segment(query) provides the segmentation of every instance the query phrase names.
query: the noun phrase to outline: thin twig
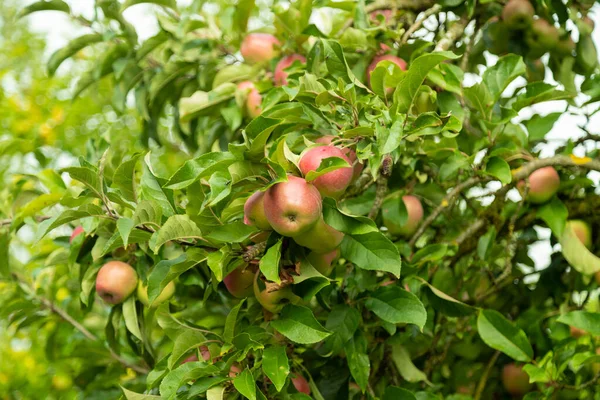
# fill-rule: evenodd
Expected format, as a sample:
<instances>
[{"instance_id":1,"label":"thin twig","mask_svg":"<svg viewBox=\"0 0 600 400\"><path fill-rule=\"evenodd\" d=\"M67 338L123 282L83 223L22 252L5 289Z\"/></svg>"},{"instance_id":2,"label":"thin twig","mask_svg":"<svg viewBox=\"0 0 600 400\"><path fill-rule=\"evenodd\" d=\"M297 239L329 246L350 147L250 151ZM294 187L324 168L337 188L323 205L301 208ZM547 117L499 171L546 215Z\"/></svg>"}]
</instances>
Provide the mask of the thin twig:
<instances>
[{"instance_id":1,"label":"thin twig","mask_svg":"<svg viewBox=\"0 0 600 400\"><path fill-rule=\"evenodd\" d=\"M480 400L484 390L491 371L500 354L500 351L496 351L492 357L489 361L483 374L479 382L474 396L474 400Z\"/></svg>"},{"instance_id":2,"label":"thin twig","mask_svg":"<svg viewBox=\"0 0 600 400\"><path fill-rule=\"evenodd\" d=\"M412 35L414 33L421 28L424 22L431 16L439 12L443 7L439 4L435 4L434 6L424 12L420 18L412 24L403 36L400 44L405 44L409 39Z\"/></svg>"},{"instance_id":3,"label":"thin twig","mask_svg":"<svg viewBox=\"0 0 600 400\"><path fill-rule=\"evenodd\" d=\"M453 24L447 32L445 36L439 41L435 48L435 51L445 51L449 49L458 39L463 33L465 29L469 22L469 18L463 17L458 21Z\"/></svg>"}]
</instances>

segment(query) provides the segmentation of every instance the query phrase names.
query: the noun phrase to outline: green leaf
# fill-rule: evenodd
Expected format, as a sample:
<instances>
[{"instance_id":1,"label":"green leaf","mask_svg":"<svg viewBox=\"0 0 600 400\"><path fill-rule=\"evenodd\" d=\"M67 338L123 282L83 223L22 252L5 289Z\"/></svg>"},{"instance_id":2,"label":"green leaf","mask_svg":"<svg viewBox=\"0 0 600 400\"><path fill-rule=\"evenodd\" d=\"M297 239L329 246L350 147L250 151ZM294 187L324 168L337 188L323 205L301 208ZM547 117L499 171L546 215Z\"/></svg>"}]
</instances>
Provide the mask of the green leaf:
<instances>
[{"instance_id":1,"label":"green leaf","mask_svg":"<svg viewBox=\"0 0 600 400\"><path fill-rule=\"evenodd\" d=\"M193 330L185 330L174 340L173 349L168 360L168 368L173 369L175 365L179 363L183 357L206 342L206 338L203 333Z\"/></svg>"},{"instance_id":2,"label":"green leaf","mask_svg":"<svg viewBox=\"0 0 600 400\"><path fill-rule=\"evenodd\" d=\"M151 305L169 283L174 280L180 275L206 259L207 255L206 250L195 248L190 250L176 258L169 260L162 260L157 263L151 271L148 277L148 300Z\"/></svg>"},{"instance_id":3,"label":"green leaf","mask_svg":"<svg viewBox=\"0 0 600 400\"><path fill-rule=\"evenodd\" d=\"M585 311L574 311L561 315L557 320L557 321L577 328L582 329L590 333L591 335L596 336L600 335L600 313L589 312Z\"/></svg>"},{"instance_id":4,"label":"green leaf","mask_svg":"<svg viewBox=\"0 0 600 400\"><path fill-rule=\"evenodd\" d=\"M397 286L387 286L381 287L371 294L366 301L365 306L383 320L393 324L404 323L408 323L416 325L422 330L427 319L427 313L421 301L413 294Z\"/></svg>"},{"instance_id":5,"label":"green leaf","mask_svg":"<svg viewBox=\"0 0 600 400\"><path fill-rule=\"evenodd\" d=\"M506 354L517 361L528 362L532 360L533 356L533 350L525 333L506 319L502 314L494 310L482 310L478 313L477 326L479 334L484 342L489 346Z\"/></svg>"},{"instance_id":6,"label":"green leaf","mask_svg":"<svg viewBox=\"0 0 600 400\"><path fill-rule=\"evenodd\" d=\"M339 338L343 344L350 340L354 335L360 324L360 314L357 309L348 306L343 304L339 304L333 307L332 311L328 314L328 318L326 322L326 328Z\"/></svg>"},{"instance_id":7,"label":"green leaf","mask_svg":"<svg viewBox=\"0 0 600 400\"><path fill-rule=\"evenodd\" d=\"M67 13L70 13L70 7L65 1L61 0L42 0L31 4L21 10L18 15L19 18L26 16L35 12L42 11L59 11Z\"/></svg>"},{"instance_id":8,"label":"green leaf","mask_svg":"<svg viewBox=\"0 0 600 400\"><path fill-rule=\"evenodd\" d=\"M411 382L419 382L421 381L428 382L426 374L418 369L414 364L411 359L410 354L406 348L398 344L392 345L392 352L391 357L400 374L406 381Z\"/></svg>"},{"instance_id":9,"label":"green leaf","mask_svg":"<svg viewBox=\"0 0 600 400\"><path fill-rule=\"evenodd\" d=\"M311 344L319 342L331 335L316 319L310 309L306 307L289 304L283 308L280 318L271 322L272 327L289 339L297 343L304 344Z\"/></svg>"},{"instance_id":10,"label":"green leaf","mask_svg":"<svg viewBox=\"0 0 600 400\"><path fill-rule=\"evenodd\" d=\"M448 251L448 244L436 244L428 245L417 251L413 256L411 260L411 264L417 265L422 264L428 262L437 261L441 259L445 256Z\"/></svg>"},{"instance_id":11,"label":"green leaf","mask_svg":"<svg viewBox=\"0 0 600 400\"><path fill-rule=\"evenodd\" d=\"M135 168L139 159L143 154L139 153L134 155L128 160L118 166L115 171L112 182L112 187L118 189L123 197L127 200L133 202L137 202L136 186L135 181Z\"/></svg>"},{"instance_id":12,"label":"green leaf","mask_svg":"<svg viewBox=\"0 0 600 400\"><path fill-rule=\"evenodd\" d=\"M241 300L228 314L226 318L225 323L223 337L226 343L231 343L235 335L235 329L237 322L238 315L241 308L244 305L245 299Z\"/></svg>"},{"instance_id":13,"label":"green leaf","mask_svg":"<svg viewBox=\"0 0 600 400\"><path fill-rule=\"evenodd\" d=\"M259 267L261 271L267 280L278 283L282 283L279 276L279 266L281 257L282 239L280 238L275 245L271 246L260 260Z\"/></svg>"},{"instance_id":14,"label":"green leaf","mask_svg":"<svg viewBox=\"0 0 600 400\"><path fill-rule=\"evenodd\" d=\"M417 58L412 62L408 71L402 75L401 79L394 93L394 102L397 108L397 113L406 113L411 109L418 90L431 70L445 60L456 59L460 57L450 52L435 52L433 53L425 54Z\"/></svg>"},{"instance_id":15,"label":"green leaf","mask_svg":"<svg viewBox=\"0 0 600 400\"><path fill-rule=\"evenodd\" d=\"M367 352L367 342L363 335L357 335L346 343L344 347L346 353L348 365L352 376L361 389L363 393L367 390L368 380L370 373L370 361Z\"/></svg>"},{"instance_id":16,"label":"green leaf","mask_svg":"<svg viewBox=\"0 0 600 400\"><path fill-rule=\"evenodd\" d=\"M388 386L385 390L383 400L418 400L413 393L405 389L393 386Z\"/></svg>"},{"instance_id":17,"label":"green leaf","mask_svg":"<svg viewBox=\"0 0 600 400\"><path fill-rule=\"evenodd\" d=\"M177 5L176 0L127 0L121 8L121 12L134 5L141 4L153 4L170 8L177 11Z\"/></svg>"},{"instance_id":18,"label":"green leaf","mask_svg":"<svg viewBox=\"0 0 600 400\"><path fill-rule=\"evenodd\" d=\"M507 162L503 159L499 157L491 157L487 163L485 172L501 181L502 184L506 185L512 181L512 177L510 167Z\"/></svg>"},{"instance_id":19,"label":"green leaf","mask_svg":"<svg viewBox=\"0 0 600 400\"><path fill-rule=\"evenodd\" d=\"M87 34L74 39L65 46L53 53L48 62L47 66L48 72L50 76L54 75L59 66L67 59L73 56L85 47L103 41L103 36L100 34Z\"/></svg>"},{"instance_id":20,"label":"green leaf","mask_svg":"<svg viewBox=\"0 0 600 400\"><path fill-rule=\"evenodd\" d=\"M165 187L174 190L186 188L201 178L210 176L215 172L221 170L225 170L229 165L233 164L236 160L235 156L228 152L215 152L208 153L194 159L186 161L184 165L177 170L166 183Z\"/></svg>"},{"instance_id":21,"label":"green leaf","mask_svg":"<svg viewBox=\"0 0 600 400\"><path fill-rule=\"evenodd\" d=\"M181 98L179 101L180 119L182 123L186 123L197 117L206 115L213 111L215 107L233 98L235 94L237 87L234 83L225 83L209 91L211 92L199 91L195 92L192 96Z\"/></svg>"},{"instance_id":22,"label":"green leaf","mask_svg":"<svg viewBox=\"0 0 600 400\"><path fill-rule=\"evenodd\" d=\"M483 75L483 81L487 87L494 101L497 101L501 96L504 91L513 80L526 73L526 66L521 56L513 54L509 54L500 58L499 58L496 64L485 71Z\"/></svg>"},{"instance_id":23,"label":"green leaf","mask_svg":"<svg viewBox=\"0 0 600 400\"><path fill-rule=\"evenodd\" d=\"M546 134L550 132L554 126L554 125L563 114L562 112L557 112L555 113L551 113L544 116L541 116L537 114L533 115L529 120L523 122L523 123L527 129L529 141L532 142L544 140Z\"/></svg>"},{"instance_id":24,"label":"green leaf","mask_svg":"<svg viewBox=\"0 0 600 400\"><path fill-rule=\"evenodd\" d=\"M222 400L224 399L225 387L223 386L216 386L207 390L207 400Z\"/></svg>"},{"instance_id":25,"label":"green leaf","mask_svg":"<svg viewBox=\"0 0 600 400\"><path fill-rule=\"evenodd\" d=\"M67 210L60 214L60 215L47 220L41 223L39 227L39 235L38 240L44 237L47 233L60 226L79 219L90 217L105 216L105 215L101 207L91 204L86 204L75 210Z\"/></svg>"},{"instance_id":26,"label":"green leaf","mask_svg":"<svg viewBox=\"0 0 600 400\"><path fill-rule=\"evenodd\" d=\"M256 227L247 225L241 220L217 226L204 236L208 239L226 243L240 243L246 241L252 234L256 232Z\"/></svg>"},{"instance_id":27,"label":"green leaf","mask_svg":"<svg viewBox=\"0 0 600 400\"><path fill-rule=\"evenodd\" d=\"M3 228L0 232L0 278L8 278L10 274L10 265L9 252L10 236L8 232Z\"/></svg>"},{"instance_id":28,"label":"green leaf","mask_svg":"<svg viewBox=\"0 0 600 400\"><path fill-rule=\"evenodd\" d=\"M350 164L345 160L339 157L329 157L321 160L319 167L314 171L310 171L306 174L305 179L306 181L311 182L317 178L327 173L337 170L341 168L351 168Z\"/></svg>"},{"instance_id":29,"label":"green leaf","mask_svg":"<svg viewBox=\"0 0 600 400\"><path fill-rule=\"evenodd\" d=\"M159 400L162 398L159 396L143 394L139 394L128 390L121 386L121 388L123 392L126 399L127 400Z\"/></svg>"},{"instance_id":30,"label":"green leaf","mask_svg":"<svg viewBox=\"0 0 600 400\"><path fill-rule=\"evenodd\" d=\"M44 193L34 199L21 208L11 224L14 227L18 227L22 223L25 218L34 216L41 211L46 208L54 205L62 199L63 195L60 193Z\"/></svg>"},{"instance_id":31,"label":"green leaf","mask_svg":"<svg viewBox=\"0 0 600 400\"><path fill-rule=\"evenodd\" d=\"M98 171L96 171L86 167L70 167L62 170L61 172L66 172L74 179L81 182L95 193L97 197L102 198L102 192L103 192L100 181Z\"/></svg>"},{"instance_id":32,"label":"green leaf","mask_svg":"<svg viewBox=\"0 0 600 400\"><path fill-rule=\"evenodd\" d=\"M263 371L275 386L277 392L280 392L284 385L290 371L288 359L286 352L286 348L282 346L272 346L266 348L263 353L262 366Z\"/></svg>"},{"instance_id":33,"label":"green leaf","mask_svg":"<svg viewBox=\"0 0 600 400\"><path fill-rule=\"evenodd\" d=\"M496 231L495 226L492 225L485 234L480 237L478 241L477 252L480 259L486 260L495 242L496 236Z\"/></svg>"},{"instance_id":34,"label":"green leaf","mask_svg":"<svg viewBox=\"0 0 600 400\"><path fill-rule=\"evenodd\" d=\"M342 78L361 88L366 89L366 86L358 79L357 79L348 65L345 58L343 48L338 42L331 40L321 40L323 50L323 54L328 71L334 78Z\"/></svg>"},{"instance_id":35,"label":"green leaf","mask_svg":"<svg viewBox=\"0 0 600 400\"><path fill-rule=\"evenodd\" d=\"M133 220L131 219L122 217L118 219L116 224L119 232L121 236L123 243L123 245L126 249L128 245L129 234L130 236L131 232L135 225Z\"/></svg>"},{"instance_id":36,"label":"green leaf","mask_svg":"<svg viewBox=\"0 0 600 400\"><path fill-rule=\"evenodd\" d=\"M215 387L218 385L229 380L230 379L222 376L216 376L214 377L206 377L198 379L192 386L188 392L187 391L188 398L192 399L206 392L207 400L214 399L223 399L223 387L221 386ZM210 392L214 389L214 393ZM214 395L218 397L210 397Z\"/></svg>"},{"instance_id":37,"label":"green leaf","mask_svg":"<svg viewBox=\"0 0 600 400\"><path fill-rule=\"evenodd\" d=\"M148 154L144 163L143 164L143 170L140 185L140 195L141 199L154 202L161 207L163 216L169 217L175 214L175 209L170 198L161 186L156 176L152 172L149 167Z\"/></svg>"},{"instance_id":38,"label":"green leaf","mask_svg":"<svg viewBox=\"0 0 600 400\"><path fill-rule=\"evenodd\" d=\"M157 253L161 246L165 243L172 240L193 239L202 239L202 233L196 224L186 215L172 215L156 233L156 241L154 247L154 252Z\"/></svg>"},{"instance_id":39,"label":"green leaf","mask_svg":"<svg viewBox=\"0 0 600 400\"><path fill-rule=\"evenodd\" d=\"M134 336L140 340L143 340L141 332L139 326L137 313L136 309L135 296L130 296L123 304L123 315L125 322L125 324L129 332L131 332Z\"/></svg>"},{"instance_id":40,"label":"green leaf","mask_svg":"<svg viewBox=\"0 0 600 400\"><path fill-rule=\"evenodd\" d=\"M565 226L568 216L568 210L562 201L555 196L549 201L539 207L536 212L536 215L543 220L552 231L554 235L558 238L562 237Z\"/></svg>"},{"instance_id":41,"label":"green leaf","mask_svg":"<svg viewBox=\"0 0 600 400\"><path fill-rule=\"evenodd\" d=\"M142 200L136 207L133 217L133 219L135 226L146 225L153 225L160 228L162 220L162 208L157 203L146 200Z\"/></svg>"},{"instance_id":42,"label":"green leaf","mask_svg":"<svg viewBox=\"0 0 600 400\"><path fill-rule=\"evenodd\" d=\"M165 400L171 400L176 398L177 390L185 383L202 377L215 375L219 373L219 369L215 365L210 365L205 362L198 361L185 363L168 373L162 381L159 388L161 396Z\"/></svg>"},{"instance_id":43,"label":"green leaf","mask_svg":"<svg viewBox=\"0 0 600 400\"><path fill-rule=\"evenodd\" d=\"M381 232L371 232L360 235L345 235L341 245L341 252L343 257L355 264L360 268L368 270L372 270L383 271L391 273L399 279L401 271L401 262L399 253L397 247Z\"/></svg>"},{"instance_id":44,"label":"green leaf","mask_svg":"<svg viewBox=\"0 0 600 400\"><path fill-rule=\"evenodd\" d=\"M392 125L390 128L384 127L380 125L376 125L377 138L377 142L379 147L379 151L383 154L391 153L398 148L404 135L403 128L406 116L403 113Z\"/></svg>"},{"instance_id":45,"label":"green leaf","mask_svg":"<svg viewBox=\"0 0 600 400\"><path fill-rule=\"evenodd\" d=\"M245 397L250 400L256 400L257 397L256 392L257 391L255 381L250 370L246 369L233 379L233 384L237 391Z\"/></svg>"},{"instance_id":46,"label":"green leaf","mask_svg":"<svg viewBox=\"0 0 600 400\"><path fill-rule=\"evenodd\" d=\"M590 275L594 274L600 271L600 259L588 250L586 246L583 244L570 224L567 224L564 228L560 241L563 256L573 268L583 274Z\"/></svg>"},{"instance_id":47,"label":"green leaf","mask_svg":"<svg viewBox=\"0 0 600 400\"><path fill-rule=\"evenodd\" d=\"M421 278L417 277L417 279L425 285L429 301L435 310L452 317L461 317L470 315L476 311L475 308L459 301L436 288L428 282Z\"/></svg>"},{"instance_id":48,"label":"green leaf","mask_svg":"<svg viewBox=\"0 0 600 400\"><path fill-rule=\"evenodd\" d=\"M526 86L525 92L517 96L512 106L515 111L519 111L524 108L542 102L569 99L575 96L573 94L562 91L556 90L553 85L542 82L535 82Z\"/></svg>"}]
</instances>

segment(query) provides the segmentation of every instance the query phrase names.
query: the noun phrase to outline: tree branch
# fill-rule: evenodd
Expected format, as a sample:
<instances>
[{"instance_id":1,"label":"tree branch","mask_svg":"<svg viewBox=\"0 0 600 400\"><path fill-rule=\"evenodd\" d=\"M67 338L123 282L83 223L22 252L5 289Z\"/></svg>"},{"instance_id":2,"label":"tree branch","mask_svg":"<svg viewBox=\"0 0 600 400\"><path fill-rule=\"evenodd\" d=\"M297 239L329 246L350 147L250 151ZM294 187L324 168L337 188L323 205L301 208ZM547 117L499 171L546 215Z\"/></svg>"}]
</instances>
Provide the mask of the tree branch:
<instances>
[{"instance_id":1,"label":"tree branch","mask_svg":"<svg viewBox=\"0 0 600 400\"><path fill-rule=\"evenodd\" d=\"M449 49L458 39L463 33L465 29L469 22L469 18L462 17L461 19L453 24L447 32L445 36L439 41L435 48L435 51L445 51Z\"/></svg>"},{"instance_id":2,"label":"tree branch","mask_svg":"<svg viewBox=\"0 0 600 400\"><path fill-rule=\"evenodd\" d=\"M439 4L435 4L434 6L424 12L422 16L411 26L409 28L403 36L400 44L404 44L410 39L411 35L421 28L425 20L426 20L431 16L439 12L443 7Z\"/></svg>"}]
</instances>

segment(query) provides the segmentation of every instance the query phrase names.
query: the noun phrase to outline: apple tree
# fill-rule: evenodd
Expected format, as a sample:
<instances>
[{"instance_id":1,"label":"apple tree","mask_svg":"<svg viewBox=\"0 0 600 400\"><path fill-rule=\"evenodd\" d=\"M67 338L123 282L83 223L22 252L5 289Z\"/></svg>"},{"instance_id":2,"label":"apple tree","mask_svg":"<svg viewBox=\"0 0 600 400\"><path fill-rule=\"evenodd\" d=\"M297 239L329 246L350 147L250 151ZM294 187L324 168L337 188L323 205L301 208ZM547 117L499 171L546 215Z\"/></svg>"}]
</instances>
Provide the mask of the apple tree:
<instances>
[{"instance_id":1,"label":"apple tree","mask_svg":"<svg viewBox=\"0 0 600 400\"><path fill-rule=\"evenodd\" d=\"M5 287L0 309L14 330L49 330L46 352L60 351L62 359L70 360L71 394L89 398L162 399L403 399L600 398L599 240L598 135L594 129L600 97L592 1L500 0L293 1L215 0L178 3L174 0L96 0L93 20L74 14L63 0L37 1L20 10L23 18L32 13L66 13L86 31L49 57L47 73L60 76L81 52L93 55L86 71L72 74L74 104L104 84L110 88L110 111L136 119L138 127L110 132L55 149L72 154L71 163L5 180L0 241L0 276ZM143 41L125 15L143 2L155 6L158 32ZM40 148L16 148L5 134L1 163L10 166L11 154L35 154ZM11 194L27 184L40 195L14 207ZM554 125L560 120L572 124L556 142ZM543 114L539 105L547 102L561 111ZM9 397L20 390L7 384Z\"/></svg>"}]
</instances>

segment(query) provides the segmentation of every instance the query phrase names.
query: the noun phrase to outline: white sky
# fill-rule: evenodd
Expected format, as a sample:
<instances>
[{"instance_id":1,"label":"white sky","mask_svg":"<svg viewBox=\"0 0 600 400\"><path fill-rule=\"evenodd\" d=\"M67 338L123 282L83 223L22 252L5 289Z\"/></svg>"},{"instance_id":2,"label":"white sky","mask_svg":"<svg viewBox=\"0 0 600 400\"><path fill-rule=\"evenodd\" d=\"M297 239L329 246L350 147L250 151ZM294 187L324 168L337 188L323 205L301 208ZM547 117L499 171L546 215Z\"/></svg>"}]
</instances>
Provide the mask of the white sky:
<instances>
[{"instance_id":1,"label":"white sky","mask_svg":"<svg viewBox=\"0 0 600 400\"><path fill-rule=\"evenodd\" d=\"M32 28L46 36L48 43L48 55L57 49L63 46L70 40L84 33L85 29L74 23L64 13L54 12L36 13L28 17ZM568 139L583 136L583 132L576 127L585 122L585 117L563 114L547 137L548 143L541 151L541 157L547 157L553 155L554 149L558 148ZM123 13L127 20L135 26L141 42L156 33L158 29L156 18L154 16L157 6L142 4L131 7ZM556 101L534 106L521 111L517 121L529 119L533 114L544 115L555 112L564 112L566 103L563 101ZM532 246L529 253L536 263L536 269L543 268L549 265L551 249L549 240L543 240ZM73 12L78 15L82 15L89 18L93 15L94 0L64 0L70 5ZM600 134L600 129L594 129L600 125L600 112L592 118L591 123L588 127L592 129L592 133ZM591 16L597 27L600 27L600 7L596 4L591 12ZM550 230L545 228L539 228L541 238L550 238ZM594 38L600 49L600 28L594 31ZM524 82L519 78L506 91L510 91ZM599 186L600 174L589 174ZM181 5L189 4L192 0L177 0ZM584 148L578 148L576 154L582 156L585 152ZM577 99L577 104L582 104L585 100L585 95ZM25 0L24 5L34 2L36 0Z\"/></svg>"}]
</instances>

